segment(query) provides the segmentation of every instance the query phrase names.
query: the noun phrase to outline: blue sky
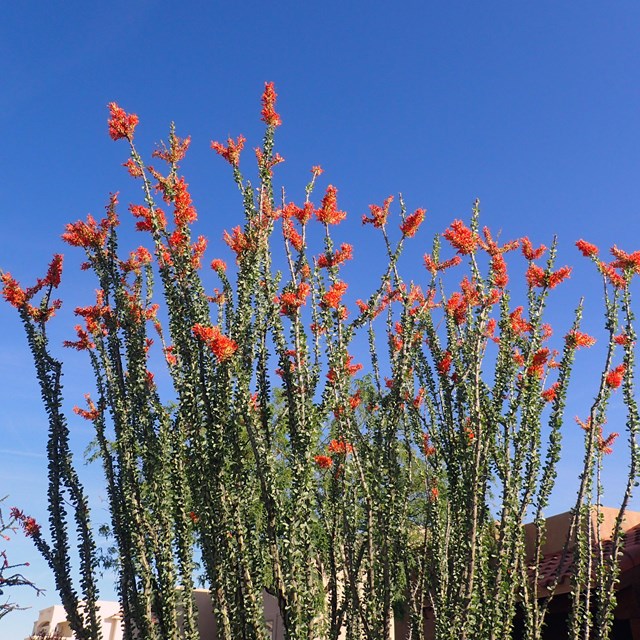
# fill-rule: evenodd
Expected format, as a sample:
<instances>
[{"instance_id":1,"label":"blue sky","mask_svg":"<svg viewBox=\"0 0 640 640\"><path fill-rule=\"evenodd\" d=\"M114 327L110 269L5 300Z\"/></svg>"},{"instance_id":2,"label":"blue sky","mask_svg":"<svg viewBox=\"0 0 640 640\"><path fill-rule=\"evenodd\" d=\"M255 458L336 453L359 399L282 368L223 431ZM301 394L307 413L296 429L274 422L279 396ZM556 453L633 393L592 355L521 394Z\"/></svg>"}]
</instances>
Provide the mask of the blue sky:
<instances>
[{"instance_id":1,"label":"blue sky","mask_svg":"<svg viewBox=\"0 0 640 640\"><path fill-rule=\"evenodd\" d=\"M123 205L140 197L120 166L127 157L126 145L112 143L106 131L107 103L114 100L141 117L136 143L148 156L174 119L179 135L192 135L192 147L183 169L199 212L198 230L212 239L207 256L233 259L219 241L223 230L240 222L239 202L226 165L209 150L209 141L245 134L252 148L260 143L259 99L265 80L276 82L283 125L278 132L278 149L287 161L276 170L290 197L300 202L311 165L323 165L322 188L331 183L339 187L339 204L350 216L337 235L355 245L355 262L349 267L354 297L367 292L367 276L384 258L376 235L358 223L370 204L402 191L410 209L427 207L425 228L408 247L405 265L422 279L421 258L434 236L456 218L468 216L473 199L481 197L483 222L509 239L525 235L548 245L554 233L559 237L559 263L576 267L550 311L561 335L581 294L587 295L585 325L602 340L599 279L572 245L580 236L606 247L638 248L640 199L636 188L640 167L640 91L640 5L636 2L601 3L413 2L217 2L115 1L101 4L72 1L63 3L17 2L5 5L0 26L2 225L0 265L27 284L43 272L52 253L66 252L66 272L62 292L67 304L51 334L53 342L71 337L73 308L90 300L94 284L86 274L77 274L81 255L64 247L59 237L66 223L89 214L100 215L111 191L120 191ZM46 461L44 454L46 425L26 346L14 311L0 306L0 494L45 521ZM28 592L12 594L36 609L0 621L2 638L21 638L29 632L37 610L58 601L48 572L28 543L17 537L8 546L13 558L31 562L30 575L49 593L35 602ZM585 414L596 387L591 374L603 357L598 348L581 356L568 415ZM566 427L568 451L553 509L567 509L574 495L578 442L572 421ZM90 389L82 355L68 354L65 393L71 407ZM72 419L74 448L80 455L90 438L87 422ZM99 483L95 468L81 469L101 511ZM609 462L612 487L625 471L625 458L613 456ZM622 431L623 413L614 404L608 426Z\"/></svg>"}]
</instances>

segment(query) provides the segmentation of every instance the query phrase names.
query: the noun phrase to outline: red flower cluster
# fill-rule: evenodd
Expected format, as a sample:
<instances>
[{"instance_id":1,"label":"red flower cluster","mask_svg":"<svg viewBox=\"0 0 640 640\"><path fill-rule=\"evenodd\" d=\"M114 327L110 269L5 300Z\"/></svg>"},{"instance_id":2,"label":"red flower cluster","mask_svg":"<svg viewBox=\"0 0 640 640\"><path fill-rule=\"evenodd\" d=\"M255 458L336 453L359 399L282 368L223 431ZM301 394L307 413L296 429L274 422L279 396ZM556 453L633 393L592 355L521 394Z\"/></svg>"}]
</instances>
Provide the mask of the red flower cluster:
<instances>
[{"instance_id":1,"label":"red flower cluster","mask_svg":"<svg viewBox=\"0 0 640 640\"><path fill-rule=\"evenodd\" d=\"M599 269L607 279L614 287L618 289L625 289L628 283L626 277L618 273L612 264L608 264L601 261L598 265Z\"/></svg>"},{"instance_id":2,"label":"red flower cluster","mask_svg":"<svg viewBox=\"0 0 640 640\"><path fill-rule=\"evenodd\" d=\"M311 290L309 284L305 282L301 282L295 291L287 291L281 294L279 300L276 296L275 302L281 304L280 313L282 315L292 317L300 307L306 304L306 300L309 295Z\"/></svg>"},{"instance_id":3,"label":"red flower cluster","mask_svg":"<svg viewBox=\"0 0 640 640\"><path fill-rule=\"evenodd\" d=\"M610 250L615 259L611 264L611 267L624 271L628 271L632 273L640 273L640 250L629 254L615 246Z\"/></svg>"},{"instance_id":4,"label":"red flower cluster","mask_svg":"<svg viewBox=\"0 0 640 640\"><path fill-rule=\"evenodd\" d=\"M436 453L436 448L430 442L430 437L428 433L423 433L423 449L426 457L430 457Z\"/></svg>"},{"instance_id":5,"label":"red flower cluster","mask_svg":"<svg viewBox=\"0 0 640 640\"><path fill-rule=\"evenodd\" d=\"M448 229L442 234L450 243L457 250L458 254L467 255L473 253L478 245L478 236L460 220L454 220Z\"/></svg>"},{"instance_id":6,"label":"red flower cluster","mask_svg":"<svg viewBox=\"0 0 640 640\"><path fill-rule=\"evenodd\" d=\"M551 354L549 349L545 347L540 349L534 353L531 364L527 370L527 374L533 377L542 378L544 371L544 367Z\"/></svg>"},{"instance_id":7,"label":"red flower cluster","mask_svg":"<svg viewBox=\"0 0 640 640\"><path fill-rule=\"evenodd\" d=\"M261 110L262 119L269 127L278 127L282 122L280 116L275 110L275 104L277 96L273 82L265 83L265 89L262 98L262 112Z\"/></svg>"},{"instance_id":8,"label":"red flower cluster","mask_svg":"<svg viewBox=\"0 0 640 640\"><path fill-rule=\"evenodd\" d=\"M458 326L466 322L468 309L480 303L480 296L474 283L465 276L460 284L462 291L453 293L446 304L446 309L447 313L453 316L454 321Z\"/></svg>"},{"instance_id":9,"label":"red flower cluster","mask_svg":"<svg viewBox=\"0 0 640 640\"><path fill-rule=\"evenodd\" d=\"M26 308L28 315L38 323L45 323L55 315L55 311L61 308L62 304L61 300L53 300L46 306L34 306L28 303L38 292L45 288L57 288L61 280L63 258L62 254L55 254L48 267L47 273L43 280L39 278L34 286L24 289L20 286L19 282L8 273L1 274L0 280L3 284L1 295L13 306L18 309Z\"/></svg>"},{"instance_id":10,"label":"red flower cluster","mask_svg":"<svg viewBox=\"0 0 640 640\"><path fill-rule=\"evenodd\" d=\"M490 318L487 322L484 334L485 337L495 342L495 343L499 343L500 341L499 337L496 337L495 334L498 324L496 318Z\"/></svg>"},{"instance_id":11,"label":"red flower cluster","mask_svg":"<svg viewBox=\"0 0 640 640\"><path fill-rule=\"evenodd\" d=\"M223 362L231 358L237 349L237 343L230 338L222 334L217 326L207 327L198 323L192 327L193 334L204 342L216 357L219 362Z\"/></svg>"},{"instance_id":12,"label":"red flower cluster","mask_svg":"<svg viewBox=\"0 0 640 640\"><path fill-rule=\"evenodd\" d=\"M258 166L261 171L266 170L272 177L273 173L273 167L285 161L285 159L278 153L268 158L265 157L262 148L255 148L254 150Z\"/></svg>"},{"instance_id":13,"label":"red flower cluster","mask_svg":"<svg viewBox=\"0 0 640 640\"><path fill-rule=\"evenodd\" d=\"M316 218L322 223L327 224L338 224L346 218L346 212L337 209L337 188L332 185L329 185L321 203L321 207L315 211Z\"/></svg>"},{"instance_id":14,"label":"red flower cluster","mask_svg":"<svg viewBox=\"0 0 640 640\"><path fill-rule=\"evenodd\" d=\"M602 427L600 424L597 428L597 441L596 445L603 454L607 455L612 453L612 448L611 446L615 440L619 437L619 433L613 431L608 437L604 438L602 432ZM584 422L577 417L574 417L576 421L584 431L590 431L592 427L592 423L590 417Z\"/></svg>"},{"instance_id":15,"label":"red flower cluster","mask_svg":"<svg viewBox=\"0 0 640 640\"><path fill-rule=\"evenodd\" d=\"M349 355L346 362L345 366L345 370L348 375L352 377L359 371L363 369L363 365L358 363L359 364L352 364L353 356Z\"/></svg>"},{"instance_id":16,"label":"red flower cluster","mask_svg":"<svg viewBox=\"0 0 640 640\"><path fill-rule=\"evenodd\" d=\"M613 451L612 446L613 442L619 437L619 433L613 432L608 436L605 439L602 434L602 427L599 428L598 441L597 446L602 453L606 455L611 454Z\"/></svg>"},{"instance_id":17,"label":"red flower cluster","mask_svg":"<svg viewBox=\"0 0 640 640\"><path fill-rule=\"evenodd\" d=\"M14 520L19 522L23 529L27 537L36 537L40 535L41 528L33 517L25 516L23 512L16 507L12 507L10 511L10 517Z\"/></svg>"},{"instance_id":18,"label":"red flower cluster","mask_svg":"<svg viewBox=\"0 0 640 640\"><path fill-rule=\"evenodd\" d=\"M454 266L456 266L461 263L462 259L459 255L456 255L450 259L445 261L441 263L436 263L431 254L424 254L424 264L427 270L431 272L435 276L439 271L443 271Z\"/></svg>"},{"instance_id":19,"label":"red flower cluster","mask_svg":"<svg viewBox=\"0 0 640 640\"><path fill-rule=\"evenodd\" d=\"M92 306L82 307L78 307L73 311L76 315L84 318L88 332L94 335L106 335L107 331L104 325L103 321L111 317L111 307L104 303L104 290L96 290L96 304Z\"/></svg>"},{"instance_id":20,"label":"red flower cluster","mask_svg":"<svg viewBox=\"0 0 640 640\"><path fill-rule=\"evenodd\" d=\"M447 375L450 370L452 362L452 357L449 351L444 351L442 358L438 362L436 366L438 373L442 375Z\"/></svg>"},{"instance_id":21,"label":"red flower cluster","mask_svg":"<svg viewBox=\"0 0 640 640\"><path fill-rule=\"evenodd\" d=\"M454 292L446 303L446 312L453 317L455 324L459 325L463 324L466 320L468 308L468 301L462 293L458 292Z\"/></svg>"},{"instance_id":22,"label":"red flower cluster","mask_svg":"<svg viewBox=\"0 0 640 640\"><path fill-rule=\"evenodd\" d=\"M626 367L623 363L607 373L605 380L606 385L610 388L614 389L620 387L623 381L626 371Z\"/></svg>"},{"instance_id":23,"label":"red flower cluster","mask_svg":"<svg viewBox=\"0 0 640 640\"><path fill-rule=\"evenodd\" d=\"M341 299L348 287L347 283L343 282L335 282L330 288L322 297L321 307L328 308L338 309L341 303Z\"/></svg>"},{"instance_id":24,"label":"red flower cluster","mask_svg":"<svg viewBox=\"0 0 640 640\"><path fill-rule=\"evenodd\" d=\"M363 364L351 364L353 359L353 355L348 355L346 362L343 369L346 374L351 377L355 375L359 371L363 368ZM334 368L330 368L327 374L327 377L330 382L335 382L337 379L337 373Z\"/></svg>"},{"instance_id":25,"label":"red flower cluster","mask_svg":"<svg viewBox=\"0 0 640 640\"><path fill-rule=\"evenodd\" d=\"M359 389L350 397L349 404L351 409L354 410L361 404L362 400L361 394L361 390Z\"/></svg>"},{"instance_id":26,"label":"red flower cluster","mask_svg":"<svg viewBox=\"0 0 640 640\"><path fill-rule=\"evenodd\" d=\"M526 259L530 261L538 259L543 255L547 248L546 246L542 244L536 249L534 249L532 244L528 237L523 237L521 240L521 249L523 254Z\"/></svg>"},{"instance_id":27,"label":"red flower cluster","mask_svg":"<svg viewBox=\"0 0 640 640\"><path fill-rule=\"evenodd\" d=\"M59 254L55 254L48 267L47 273L43 281L38 281L38 287L43 286L41 287L49 286L56 288L59 286L61 279L63 259L63 255Z\"/></svg>"},{"instance_id":28,"label":"red flower cluster","mask_svg":"<svg viewBox=\"0 0 640 640\"><path fill-rule=\"evenodd\" d=\"M122 166L126 167L129 174L130 175L135 178L142 177L143 175L143 171L141 167L131 158L125 162Z\"/></svg>"},{"instance_id":29,"label":"red flower cluster","mask_svg":"<svg viewBox=\"0 0 640 640\"><path fill-rule=\"evenodd\" d=\"M175 348L172 344L164 348L163 350L167 364L171 366L175 366L178 360L175 352Z\"/></svg>"},{"instance_id":30,"label":"red flower cluster","mask_svg":"<svg viewBox=\"0 0 640 640\"><path fill-rule=\"evenodd\" d=\"M72 246L87 248L99 248L104 245L108 231L111 225L106 217L98 223L89 213L85 222L80 220L74 223L68 223L65 228L67 230L62 235L63 240Z\"/></svg>"},{"instance_id":31,"label":"red flower cluster","mask_svg":"<svg viewBox=\"0 0 640 640\"><path fill-rule=\"evenodd\" d=\"M191 246L191 262L193 269L199 269L201 266L201 261L208 244L208 241L205 236L199 235L197 239Z\"/></svg>"},{"instance_id":32,"label":"red flower cluster","mask_svg":"<svg viewBox=\"0 0 640 640\"><path fill-rule=\"evenodd\" d=\"M234 167L239 167L240 154L244 147L246 140L245 136L239 135L235 142L230 136L227 140L226 146L218 142L212 141L211 144L211 148Z\"/></svg>"},{"instance_id":33,"label":"red flower cluster","mask_svg":"<svg viewBox=\"0 0 640 640\"><path fill-rule=\"evenodd\" d=\"M137 250L131 252L128 260L121 262L121 266L125 272L129 272L140 273L142 268L147 265L151 264L152 261L152 257L149 251L145 247L141 246L136 249Z\"/></svg>"},{"instance_id":34,"label":"red flower cluster","mask_svg":"<svg viewBox=\"0 0 640 640\"><path fill-rule=\"evenodd\" d=\"M191 142L191 137L189 136L186 138L182 139L172 133L170 139L170 145L168 149L162 142L162 149L157 149L153 151L152 156L160 158L169 164L175 164L181 161L185 156Z\"/></svg>"},{"instance_id":35,"label":"red flower cluster","mask_svg":"<svg viewBox=\"0 0 640 640\"><path fill-rule=\"evenodd\" d=\"M236 226L232 230L231 236L227 231L224 231L223 238L224 241L236 254L238 261L244 253L252 247L252 245L247 236L242 230L240 226Z\"/></svg>"},{"instance_id":36,"label":"red flower cluster","mask_svg":"<svg viewBox=\"0 0 640 640\"><path fill-rule=\"evenodd\" d=\"M85 419L91 421L95 420L100 417L100 412L93 401L91 399L89 394L85 394L85 399L86 399L89 410L84 410L77 406L74 406L73 410L76 414Z\"/></svg>"},{"instance_id":37,"label":"red flower cluster","mask_svg":"<svg viewBox=\"0 0 640 640\"><path fill-rule=\"evenodd\" d=\"M491 257L491 269L493 282L494 286L502 289L507 286L509 278L508 278L506 262L503 255L501 253L497 253Z\"/></svg>"},{"instance_id":38,"label":"red flower cluster","mask_svg":"<svg viewBox=\"0 0 640 640\"><path fill-rule=\"evenodd\" d=\"M27 292L20 286L19 282L12 277L10 273L4 273L1 278L3 285L2 295L5 299L8 302L13 306L18 309L22 308L26 303L28 299Z\"/></svg>"},{"instance_id":39,"label":"red flower cluster","mask_svg":"<svg viewBox=\"0 0 640 640\"><path fill-rule=\"evenodd\" d=\"M557 396L557 392L559 388L559 382L554 382L549 388L545 390L541 393L541 397L547 402L553 402Z\"/></svg>"},{"instance_id":40,"label":"red flower cluster","mask_svg":"<svg viewBox=\"0 0 640 640\"><path fill-rule=\"evenodd\" d=\"M215 271L221 273L222 273L226 272L227 266L225 262L223 260L219 259L214 259L211 263L211 268Z\"/></svg>"},{"instance_id":41,"label":"red flower cluster","mask_svg":"<svg viewBox=\"0 0 640 640\"><path fill-rule=\"evenodd\" d=\"M353 446L342 438L331 440L328 446L328 451L333 454L342 455L346 455L353 452Z\"/></svg>"},{"instance_id":42,"label":"red flower cluster","mask_svg":"<svg viewBox=\"0 0 640 640\"><path fill-rule=\"evenodd\" d=\"M423 387L420 387L416 395L412 401L412 405L415 410L419 410L422 405L424 401L425 391Z\"/></svg>"},{"instance_id":43,"label":"red flower cluster","mask_svg":"<svg viewBox=\"0 0 640 640\"><path fill-rule=\"evenodd\" d=\"M136 229L139 231L153 231L155 223L161 231L167 227L166 218L163 211L157 207L152 210L141 205L132 205L129 206L129 210L135 218L140 218L141 220L136 223Z\"/></svg>"},{"instance_id":44,"label":"red flower cluster","mask_svg":"<svg viewBox=\"0 0 640 640\"><path fill-rule=\"evenodd\" d=\"M584 240L580 239L575 243L577 248L581 252L583 256L595 258L598 255L599 251L596 245L590 243Z\"/></svg>"},{"instance_id":45,"label":"red flower cluster","mask_svg":"<svg viewBox=\"0 0 640 640\"><path fill-rule=\"evenodd\" d=\"M561 268L554 272L547 273L543 268L535 264L531 264L526 273L526 277L528 285L531 288L537 287L540 288L549 287L547 288L552 289L570 276L572 269L566 266Z\"/></svg>"},{"instance_id":46,"label":"red flower cluster","mask_svg":"<svg viewBox=\"0 0 640 640\"><path fill-rule=\"evenodd\" d=\"M109 136L115 141L125 138L132 142L134 130L139 121L138 116L134 114L128 114L114 102L110 102L108 106L110 113L110 117L108 121L109 131Z\"/></svg>"},{"instance_id":47,"label":"red flower cluster","mask_svg":"<svg viewBox=\"0 0 640 640\"><path fill-rule=\"evenodd\" d=\"M81 325L76 325L75 330L77 334L79 339L76 341L69 341L67 340L63 342L63 346L69 348L73 348L79 351L83 350L87 350L95 348L95 343L91 341L88 333L83 329Z\"/></svg>"},{"instance_id":48,"label":"red flower cluster","mask_svg":"<svg viewBox=\"0 0 640 640\"><path fill-rule=\"evenodd\" d=\"M492 257L497 256L495 255L506 253L515 249L519 246L519 241L517 240L509 242L500 248L493 238L489 228L485 226L483 229L484 240L481 238L478 239L478 243L481 247L484 250Z\"/></svg>"},{"instance_id":49,"label":"red flower cluster","mask_svg":"<svg viewBox=\"0 0 640 640\"><path fill-rule=\"evenodd\" d=\"M389 213L389 209L390 205L393 200L393 195L384 200L382 207L375 205L368 205L371 213L371 218L364 215L362 217L362 224L373 224L374 227L381 228L386 224Z\"/></svg>"},{"instance_id":50,"label":"red flower cluster","mask_svg":"<svg viewBox=\"0 0 640 640\"><path fill-rule=\"evenodd\" d=\"M317 260L317 264L318 268L336 267L344 262L353 258L353 249L352 245L346 243L342 243L340 249L332 253L326 253L319 256Z\"/></svg>"},{"instance_id":51,"label":"red flower cluster","mask_svg":"<svg viewBox=\"0 0 640 640\"><path fill-rule=\"evenodd\" d=\"M416 211L408 216L400 226L400 229L404 237L413 237L424 220L426 212L426 209L417 209Z\"/></svg>"},{"instance_id":52,"label":"red flower cluster","mask_svg":"<svg viewBox=\"0 0 640 640\"><path fill-rule=\"evenodd\" d=\"M175 207L174 216L175 224L179 227L183 227L194 222L197 218L197 214L195 209L192 204L192 200L187 188L188 186L185 182L184 178L180 178L173 186L174 190L174 203Z\"/></svg>"},{"instance_id":53,"label":"red flower cluster","mask_svg":"<svg viewBox=\"0 0 640 640\"><path fill-rule=\"evenodd\" d=\"M573 348L590 347L594 345L596 341L595 338L585 333L575 330L573 330L565 336L566 343L568 347Z\"/></svg>"},{"instance_id":54,"label":"red flower cluster","mask_svg":"<svg viewBox=\"0 0 640 640\"><path fill-rule=\"evenodd\" d=\"M531 331L532 326L529 322L522 318L523 307L519 306L509 315L510 321L510 325L513 332L517 335L522 335L523 333Z\"/></svg>"},{"instance_id":55,"label":"red flower cluster","mask_svg":"<svg viewBox=\"0 0 640 640\"><path fill-rule=\"evenodd\" d=\"M333 459L329 456L321 455L317 455L313 458L317 466L322 469L326 469L331 467L333 463Z\"/></svg>"},{"instance_id":56,"label":"red flower cluster","mask_svg":"<svg viewBox=\"0 0 640 640\"><path fill-rule=\"evenodd\" d=\"M301 252L304 246L304 241L302 236L295 228L293 221L289 218L283 217L282 221L283 235L286 240L291 243L291 244L296 251Z\"/></svg>"},{"instance_id":57,"label":"red flower cluster","mask_svg":"<svg viewBox=\"0 0 640 640\"><path fill-rule=\"evenodd\" d=\"M298 207L293 202L289 202L283 209L282 213L284 218L289 218L294 217L303 225L309 221L314 212L314 205L310 202L306 202L303 207Z\"/></svg>"}]
</instances>

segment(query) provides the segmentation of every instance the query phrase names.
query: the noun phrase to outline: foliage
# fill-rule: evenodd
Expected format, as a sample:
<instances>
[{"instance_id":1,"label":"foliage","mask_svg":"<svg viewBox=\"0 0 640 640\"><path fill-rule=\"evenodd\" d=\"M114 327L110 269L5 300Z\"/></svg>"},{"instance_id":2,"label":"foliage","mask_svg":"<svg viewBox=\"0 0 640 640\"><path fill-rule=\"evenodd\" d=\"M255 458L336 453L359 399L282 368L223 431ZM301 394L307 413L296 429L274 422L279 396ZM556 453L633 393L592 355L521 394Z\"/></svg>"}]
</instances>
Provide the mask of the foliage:
<instances>
[{"instance_id":1,"label":"foliage","mask_svg":"<svg viewBox=\"0 0 640 640\"><path fill-rule=\"evenodd\" d=\"M479 202L474 203L470 224L454 220L424 257L424 286L402 279L398 259L426 217L423 208L409 214L399 197L399 223L391 223L392 196L362 219L378 233L386 255L377 289L349 310L342 270L354 247L334 242L335 228L347 215L338 208L337 189L330 184L317 207L311 199L322 169L314 166L303 204L275 199L272 173L281 158L274 150L274 134L280 122L272 83L266 85L261 107L266 134L258 155L257 187L239 169L244 136L211 145L230 165L244 208L244 225L225 233L225 241L237 258L233 269L217 258L211 263L221 287L209 293L200 270L207 240L191 235L197 215L179 165L190 143L171 130L168 143L153 154L168 165L165 173L146 165L133 142L138 118L111 103L110 136L129 143L128 173L140 182L145 203L128 207L152 243L122 258L118 244L117 195L111 196L105 217L68 224L64 241L83 250L99 284L95 304L78 309L77 339L65 345L86 352L95 378L94 397L75 412L93 423L108 494L126 639L197 638L193 593L195 557L203 567L221 638L267 638L261 600L265 587L276 596L288 639L389 639L394 617L406 619L411 639L424 637L424 614L435 620L435 638L502 638L510 636L517 614L522 617L526 638L540 638L551 597L539 598L538 586L545 513L556 478L569 380L577 350L595 341L580 330L581 305L559 351L552 350L544 313L550 292L569 276L569 267L555 268L555 246L534 248L526 237L500 245L479 222ZM609 340L598 392L584 423L585 457L568 545L577 542L570 638L607 638L612 618L624 513L638 472L636 437L639 420L633 394L635 336L629 286L640 258L615 249L613 263L602 262L595 247L581 240L577 246L602 275ZM80 640L101 637L95 612L97 555L87 499L74 467L61 394L62 366L48 344L46 326L60 304L51 297L60 282L62 256L55 257L45 278L27 290L5 272L3 296L18 309L26 330L49 419L50 541L23 515L22 524L50 565L71 625ZM611 553L604 553L592 537L591 508L600 509L602 460L618 434L602 435L607 403L620 386L628 411L629 481L620 510ZM520 250L526 262L526 308L511 303L506 256ZM537 532L533 559L526 555L523 521L532 513ZM323 234L324 252L313 257L308 247L315 228ZM172 391L151 372L161 352ZM78 582L71 568L70 529L77 537ZM370 345L366 368L356 345L361 336ZM454 273L466 269L457 290L447 293ZM455 250L451 258L441 259L441 237Z\"/></svg>"}]
</instances>

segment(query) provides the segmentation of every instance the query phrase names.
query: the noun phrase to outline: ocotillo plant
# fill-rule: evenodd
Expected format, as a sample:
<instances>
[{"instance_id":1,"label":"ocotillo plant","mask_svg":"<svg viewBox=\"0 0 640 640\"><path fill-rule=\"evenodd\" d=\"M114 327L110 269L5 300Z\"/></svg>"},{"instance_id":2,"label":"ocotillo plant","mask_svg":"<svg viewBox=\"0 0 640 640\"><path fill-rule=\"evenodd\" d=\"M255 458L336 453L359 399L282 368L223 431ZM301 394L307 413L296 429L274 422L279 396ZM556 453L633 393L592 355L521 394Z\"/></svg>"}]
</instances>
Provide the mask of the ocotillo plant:
<instances>
[{"instance_id":1,"label":"ocotillo plant","mask_svg":"<svg viewBox=\"0 0 640 640\"><path fill-rule=\"evenodd\" d=\"M377 289L351 304L343 267L354 255L353 245L335 241L335 229L347 215L338 207L337 188L329 184L317 205L312 199L323 169L313 167L304 202L290 202L274 188L274 168L282 159L273 146L280 120L271 82L262 96L263 144L257 151L257 182L248 181L240 168L244 136L211 146L230 165L243 210L243 221L223 236L236 261L232 269L218 256L210 262L221 287L209 291L201 274L207 239L194 235L198 215L179 165L190 144L171 128L168 142L153 154L167 169L148 167L133 141L138 117L110 104L110 137L130 145L126 169L142 188L142 202L128 206L149 243L124 256L119 252L117 196L111 195L105 217L69 223L62 238L87 254L84 267L95 272L98 288L95 303L75 310L82 323L65 346L86 352L96 381L86 406L74 411L93 423L109 501L125 639L197 638L193 591L197 558L211 593L219 638L268 638L263 611L264 589L276 596L287 640L387 639L401 618L411 640L426 637L425 617L433 618L436 639L508 638L519 615L527 639L540 638L551 595L539 598L537 568L545 535L544 518L556 477L569 381L577 349L593 346L594 339L580 330L581 302L557 352L543 318L549 294L570 275L570 267L555 268L556 245L535 248L526 237L500 244L480 222L478 201L468 224L456 219L436 240L410 281L401 275L399 258L426 218L424 208L408 213L400 196L396 221L391 196L361 217L385 251ZM599 269L604 283L608 347L596 398L585 421L585 456L567 548L576 540L573 611L568 632L572 638L609 637L623 518L637 474L637 411L633 396L634 333L630 283L640 266L640 256L614 249L614 262L603 263L594 246L579 240L578 247ZM2 273L4 298L18 309L26 329L49 419L50 543L34 520L19 516L51 567L72 627L79 638L98 638L96 556L87 500L74 466L61 393L62 368L47 340L46 325L61 304L50 297L60 283L62 256L55 257L45 278L26 290L8 273ZM591 514L601 506L601 462L616 436L601 433L609 397L621 385L628 412L629 478L610 552L592 538ZM526 307L511 303L507 255L526 261ZM173 390L164 398L152 371L161 353ZM526 555L523 522L532 516L537 532L533 559ZM80 579L74 582L70 547L72 526L78 541ZM309 239L322 233L323 252L312 256ZM360 334L369 345L369 354L356 348ZM615 366L615 351L624 350L622 363Z\"/></svg>"}]
</instances>

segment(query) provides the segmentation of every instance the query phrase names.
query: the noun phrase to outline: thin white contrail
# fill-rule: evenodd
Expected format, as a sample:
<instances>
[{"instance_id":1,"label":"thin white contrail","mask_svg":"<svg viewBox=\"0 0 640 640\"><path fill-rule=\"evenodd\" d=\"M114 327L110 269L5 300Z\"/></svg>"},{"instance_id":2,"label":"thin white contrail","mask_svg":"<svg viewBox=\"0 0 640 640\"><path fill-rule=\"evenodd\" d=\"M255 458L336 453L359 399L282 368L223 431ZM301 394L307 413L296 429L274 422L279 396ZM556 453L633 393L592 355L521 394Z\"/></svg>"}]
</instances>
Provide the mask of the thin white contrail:
<instances>
[{"instance_id":1,"label":"thin white contrail","mask_svg":"<svg viewBox=\"0 0 640 640\"><path fill-rule=\"evenodd\" d=\"M41 459L46 458L45 454L26 451L11 450L7 449L0 449L0 455L6 455L28 457Z\"/></svg>"}]
</instances>

